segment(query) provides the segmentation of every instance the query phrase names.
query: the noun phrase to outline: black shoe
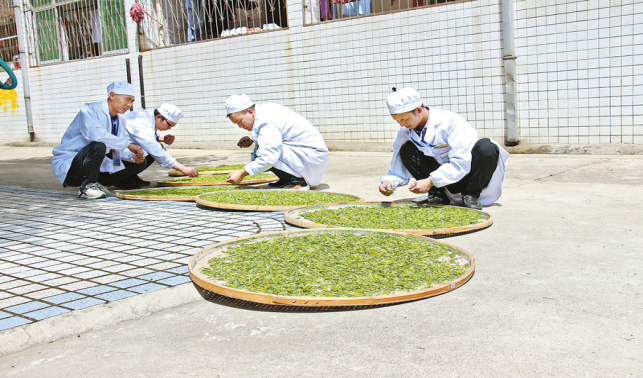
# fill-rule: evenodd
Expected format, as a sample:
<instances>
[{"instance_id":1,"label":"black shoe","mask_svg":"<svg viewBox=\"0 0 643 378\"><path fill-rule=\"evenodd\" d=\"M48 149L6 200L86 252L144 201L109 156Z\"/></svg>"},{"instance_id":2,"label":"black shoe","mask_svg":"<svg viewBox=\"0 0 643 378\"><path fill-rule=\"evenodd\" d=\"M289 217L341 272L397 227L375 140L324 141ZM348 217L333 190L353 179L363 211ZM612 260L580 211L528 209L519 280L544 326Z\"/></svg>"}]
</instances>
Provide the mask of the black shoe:
<instances>
[{"instance_id":1,"label":"black shoe","mask_svg":"<svg viewBox=\"0 0 643 378\"><path fill-rule=\"evenodd\" d=\"M141 189L142 186L135 182L131 178L127 178L125 179L120 181L114 184L115 187L119 189L124 190Z\"/></svg>"},{"instance_id":2,"label":"black shoe","mask_svg":"<svg viewBox=\"0 0 643 378\"><path fill-rule=\"evenodd\" d=\"M290 183L286 180L279 179L278 181L271 183L268 184L269 188L275 188L273 189L282 188L289 184Z\"/></svg>"},{"instance_id":3,"label":"black shoe","mask_svg":"<svg viewBox=\"0 0 643 378\"><path fill-rule=\"evenodd\" d=\"M134 175L129 178L133 181L133 182L142 186L148 186L152 183L149 181L143 180L140 176L136 175Z\"/></svg>"},{"instance_id":4,"label":"black shoe","mask_svg":"<svg viewBox=\"0 0 643 378\"><path fill-rule=\"evenodd\" d=\"M442 188L432 187L429 191L427 195L418 197L412 201L418 204L441 205L450 205L450 200Z\"/></svg>"},{"instance_id":5,"label":"black shoe","mask_svg":"<svg viewBox=\"0 0 643 378\"><path fill-rule=\"evenodd\" d=\"M482 209L482 206L477 197L473 196L475 195L464 195L462 198L465 207L480 210Z\"/></svg>"}]
</instances>

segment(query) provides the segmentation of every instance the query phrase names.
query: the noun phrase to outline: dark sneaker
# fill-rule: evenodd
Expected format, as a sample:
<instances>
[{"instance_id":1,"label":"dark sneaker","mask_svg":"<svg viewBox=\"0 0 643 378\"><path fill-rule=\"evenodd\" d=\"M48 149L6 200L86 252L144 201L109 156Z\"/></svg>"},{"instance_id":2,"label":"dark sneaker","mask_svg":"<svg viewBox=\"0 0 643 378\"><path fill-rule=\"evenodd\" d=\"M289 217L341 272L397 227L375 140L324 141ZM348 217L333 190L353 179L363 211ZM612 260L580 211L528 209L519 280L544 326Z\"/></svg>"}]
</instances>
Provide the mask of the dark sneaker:
<instances>
[{"instance_id":1,"label":"dark sneaker","mask_svg":"<svg viewBox=\"0 0 643 378\"><path fill-rule=\"evenodd\" d=\"M129 178L133 181L133 182L142 186L148 186L152 183L149 181L143 180L140 176L136 175L134 175Z\"/></svg>"},{"instance_id":2,"label":"dark sneaker","mask_svg":"<svg viewBox=\"0 0 643 378\"><path fill-rule=\"evenodd\" d=\"M271 183L268 184L269 188L273 188L277 189L278 188L282 188L289 184L288 181L279 179L278 181Z\"/></svg>"},{"instance_id":3,"label":"dark sneaker","mask_svg":"<svg viewBox=\"0 0 643 378\"><path fill-rule=\"evenodd\" d=\"M86 185L82 185L79 190L78 195L79 198L90 199L96 199L105 198L106 194L101 190L98 183L91 183Z\"/></svg>"},{"instance_id":4,"label":"dark sneaker","mask_svg":"<svg viewBox=\"0 0 643 378\"><path fill-rule=\"evenodd\" d=\"M462 198L464 206L468 208L476 209L478 210L482 209L482 206L478 199L478 198L473 195L464 195Z\"/></svg>"},{"instance_id":5,"label":"dark sneaker","mask_svg":"<svg viewBox=\"0 0 643 378\"><path fill-rule=\"evenodd\" d=\"M115 187L119 189L124 190L141 189L141 185L140 185L132 180L131 178L126 178L128 179L121 180L121 181L114 184Z\"/></svg>"}]
</instances>

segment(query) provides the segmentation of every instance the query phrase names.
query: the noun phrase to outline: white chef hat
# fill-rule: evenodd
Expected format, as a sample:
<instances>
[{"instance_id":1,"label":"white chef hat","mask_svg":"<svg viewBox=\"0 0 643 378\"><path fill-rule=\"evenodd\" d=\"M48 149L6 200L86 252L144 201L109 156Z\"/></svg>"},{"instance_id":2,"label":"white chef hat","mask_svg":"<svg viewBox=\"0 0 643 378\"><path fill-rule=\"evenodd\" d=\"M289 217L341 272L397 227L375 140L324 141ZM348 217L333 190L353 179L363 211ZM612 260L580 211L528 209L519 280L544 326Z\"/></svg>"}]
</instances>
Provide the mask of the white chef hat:
<instances>
[{"instance_id":1,"label":"white chef hat","mask_svg":"<svg viewBox=\"0 0 643 378\"><path fill-rule=\"evenodd\" d=\"M388 96L387 100L387 104L389 111L391 115L409 112L423 105L423 103L419 94L415 89L411 88L404 88L400 90L395 92L394 92Z\"/></svg>"},{"instance_id":2,"label":"white chef hat","mask_svg":"<svg viewBox=\"0 0 643 378\"><path fill-rule=\"evenodd\" d=\"M243 94L241 95L233 95L228 98L225 102L226 111L228 116L233 113L245 110L253 106L254 104L247 95Z\"/></svg>"},{"instance_id":3,"label":"white chef hat","mask_svg":"<svg viewBox=\"0 0 643 378\"><path fill-rule=\"evenodd\" d=\"M166 119L176 124L182 118L183 114L181 110L174 105L165 103L156 109L156 110Z\"/></svg>"},{"instance_id":4,"label":"white chef hat","mask_svg":"<svg viewBox=\"0 0 643 378\"><path fill-rule=\"evenodd\" d=\"M134 87L130 84L126 82L120 81L116 81L107 86L107 92L108 96L109 96L111 92L121 95L126 95L135 96L135 92Z\"/></svg>"}]
</instances>

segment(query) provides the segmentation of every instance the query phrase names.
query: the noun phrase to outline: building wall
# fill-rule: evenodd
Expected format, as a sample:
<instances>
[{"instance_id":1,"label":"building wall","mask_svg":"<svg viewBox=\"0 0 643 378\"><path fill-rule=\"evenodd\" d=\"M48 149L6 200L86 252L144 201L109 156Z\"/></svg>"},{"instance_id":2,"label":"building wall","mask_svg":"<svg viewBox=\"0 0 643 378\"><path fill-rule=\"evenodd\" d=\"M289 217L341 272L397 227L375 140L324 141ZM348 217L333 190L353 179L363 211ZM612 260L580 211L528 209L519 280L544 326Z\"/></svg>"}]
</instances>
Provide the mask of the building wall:
<instances>
[{"instance_id":1,"label":"building wall","mask_svg":"<svg viewBox=\"0 0 643 378\"><path fill-rule=\"evenodd\" d=\"M328 142L368 143L393 141L397 127L388 114L384 101L392 88L413 87L419 90L427 106L448 109L465 115L481 136L503 141L505 133L501 0L472 0L374 16L303 26L301 0L288 1L289 29L163 48L142 53L146 104L149 109L167 101L183 108L185 117L173 132L181 142L233 142L247 133L228 121L223 106L224 99L231 94L246 93L257 102L278 102L290 107L314 122ZM640 63L643 52L643 34L634 29L634 20L643 17L643 0L566 0L515 0L518 99L517 114L522 143L643 143L643 77ZM105 87L113 80L126 80L125 59L130 58L135 88L139 91L135 24L128 18L129 54L37 67L30 70L35 133L39 141L58 142L82 103L105 99ZM3 130L14 140L24 138L26 125L12 120ZM141 109L138 98L135 109Z\"/></svg>"}]
</instances>

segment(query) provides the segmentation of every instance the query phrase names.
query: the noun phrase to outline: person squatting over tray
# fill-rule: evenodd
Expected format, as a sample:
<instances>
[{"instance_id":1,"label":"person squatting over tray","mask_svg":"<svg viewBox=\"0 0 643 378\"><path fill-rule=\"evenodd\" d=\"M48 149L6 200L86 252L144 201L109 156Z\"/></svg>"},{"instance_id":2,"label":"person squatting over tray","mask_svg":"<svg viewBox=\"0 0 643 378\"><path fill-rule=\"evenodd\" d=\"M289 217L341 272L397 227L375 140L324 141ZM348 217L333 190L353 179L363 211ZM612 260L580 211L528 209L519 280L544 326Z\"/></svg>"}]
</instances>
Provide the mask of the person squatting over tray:
<instances>
[{"instance_id":1,"label":"person squatting over tray","mask_svg":"<svg viewBox=\"0 0 643 378\"><path fill-rule=\"evenodd\" d=\"M167 168L173 168L190 177L197 177L199 172L194 168L186 167L179 163L176 158L169 154L161 142L171 145L176 138L172 135L165 135L162 140L159 138L158 131L166 131L176 126L183 115L182 111L176 106L169 104L163 104L155 110L148 110L144 109L126 113L124 116L127 122L126 127L130 140L142 147L146 156L146 169L155 161L161 166ZM150 185L150 182L142 179L137 175L131 177L128 183L131 189L137 189L141 187Z\"/></svg>"},{"instance_id":2,"label":"person squatting over tray","mask_svg":"<svg viewBox=\"0 0 643 378\"><path fill-rule=\"evenodd\" d=\"M134 87L130 83L115 81L107 87L108 98L103 101L84 104L62 137L61 144L53 149L52 168L57 179L65 186L81 186L77 195L81 198L95 199L102 198L111 193L104 186L116 185L141 171L146 167L144 153L140 146L130 143L126 130L126 121L122 115L129 110L135 99Z\"/></svg>"},{"instance_id":3,"label":"person squatting over tray","mask_svg":"<svg viewBox=\"0 0 643 378\"><path fill-rule=\"evenodd\" d=\"M252 138L245 136L238 141L238 147L250 147L254 141L256 146L252 155L252 161L241 169L229 174L226 181L237 184L247 175L253 176L266 171L271 171L280 179L276 182L269 184L269 188L277 188L307 190L319 184L328 164L329 156L329 151L319 131L305 118L284 106L271 103L255 105L247 95L232 95L225 102L228 118L239 127L252 132Z\"/></svg>"},{"instance_id":4,"label":"person squatting over tray","mask_svg":"<svg viewBox=\"0 0 643 378\"><path fill-rule=\"evenodd\" d=\"M419 93L413 88L404 88L387 96L387 106L392 117L401 126L393 144L393 156L388 174L381 178L380 192L388 197L398 185L406 185L411 177L417 180L410 185L409 190L415 193L429 193L416 199L415 202L421 203L449 205L451 201L472 209L481 209L483 205L490 205L500 198L509 153L496 142L487 138L478 139L477 131L461 116L449 111L424 106Z\"/></svg>"}]
</instances>

